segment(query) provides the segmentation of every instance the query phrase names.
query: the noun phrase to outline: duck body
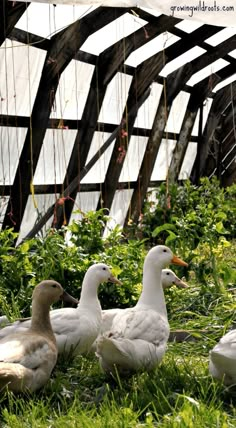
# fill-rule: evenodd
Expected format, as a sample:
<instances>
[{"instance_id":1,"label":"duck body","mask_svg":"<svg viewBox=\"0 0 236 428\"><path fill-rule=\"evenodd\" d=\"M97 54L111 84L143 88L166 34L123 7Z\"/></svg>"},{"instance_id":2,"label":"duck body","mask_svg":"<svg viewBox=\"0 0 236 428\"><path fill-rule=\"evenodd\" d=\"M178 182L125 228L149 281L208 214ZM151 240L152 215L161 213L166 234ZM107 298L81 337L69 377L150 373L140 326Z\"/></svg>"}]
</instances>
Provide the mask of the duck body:
<instances>
[{"instance_id":1,"label":"duck body","mask_svg":"<svg viewBox=\"0 0 236 428\"><path fill-rule=\"evenodd\" d=\"M37 337L29 331L22 333L15 333L0 341L0 390L8 384L9 384L10 389L15 392L19 392L26 390L33 392L46 384L57 361L57 349L56 344L52 341L47 339L43 336L37 334Z\"/></svg>"},{"instance_id":2,"label":"duck body","mask_svg":"<svg viewBox=\"0 0 236 428\"><path fill-rule=\"evenodd\" d=\"M63 308L50 311L50 320L55 337L59 354L69 354L73 355L82 354L86 354L90 349L92 344L95 340L100 331L102 319L101 306L98 297L98 288L101 283L109 281L116 283L120 283L118 279L114 277L106 264L98 263L91 266L86 273L82 285L80 301L76 308ZM0 330L0 338L15 331L27 331L31 324L31 319L24 321L18 321Z\"/></svg>"},{"instance_id":3,"label":"duck body","mask_svg":"<svg viewBox=\"0 0 236 428\"><path fill-rule=\"evenodd\" d=\"M161 273L168 263L174 262L187 265L182 261L175 257L169 248L165 246L156 246L149 251L144 261L143 276L143 287L141 295L138 302L134 308L129 308L118 313L114 316L110 330L99 336L97 340L97 353L102 369L107 372L114 372L117 370L121 373L134 372L142 370L150 370L160 363L165 353L170 330L167 315L163 288L161 282Z\"/></svg>"},{"instance_id":4,"label":"duck body","mask_svg":"<svg viewBox=\"0 0 236 428\"><path fill-rule=\"evenodd\" d=\"M42 387L47 382L56 363L58 355L55 337L52 331L49 314L50 305L63 297L63 290L60 284L55 281L42 281L35 289L33 293L32 308L32 322L30 328L24 332L17 332L3 338L0 342L0 390L7 388L14 392L28 391L32 392Z\"/></svg>"},{"instance_id":5,"label":"duck body","mask_svg":"<svg viewBox=\"0 0 236 428\"><path fill-rule=\"evenodd\" d=\"M104 371L109 372L114 372L114 364L120 373L133 372L145 370L149 371L159 364L164 356L169 335L169 323L165 316L160 315L155 311L148 308L135 308L124 310L123 313L117 314L114 318L111 330L105 333L97 339L97 354L102 356L100 363Z\"/></svg>"},{"instance_id":6,"label":"duck body","mask_svg":"<svg viewBox=\"0 0 236 428\"><path fill-rule=\"evenodd\" d=\"M162 286L164 290L171 287L172 285L176 285L178 287L182 288L186 288L189 286L185 283L179 278L177 276L171 269L162 269L161 278ZM102 315L101 334L102 334L111 329L113 321L116 315L124 313L125 309L118 308L114 308L112 309L102 310ZM91 351L94 352L96 351L96 343L94 343L91 348Z\"/></svg>"},{"instance_id":7,"label":"duck body","mask_svg":"<svg viewBox=\"0 0 236 428\"><path fill-rule=\"evenodd\" d=\"M220 340L210 352L209 370L212 376L217 379L222 381L227 386L236 384L236 330L231 330L220 339Z\"/></svg>"}]
</instances>

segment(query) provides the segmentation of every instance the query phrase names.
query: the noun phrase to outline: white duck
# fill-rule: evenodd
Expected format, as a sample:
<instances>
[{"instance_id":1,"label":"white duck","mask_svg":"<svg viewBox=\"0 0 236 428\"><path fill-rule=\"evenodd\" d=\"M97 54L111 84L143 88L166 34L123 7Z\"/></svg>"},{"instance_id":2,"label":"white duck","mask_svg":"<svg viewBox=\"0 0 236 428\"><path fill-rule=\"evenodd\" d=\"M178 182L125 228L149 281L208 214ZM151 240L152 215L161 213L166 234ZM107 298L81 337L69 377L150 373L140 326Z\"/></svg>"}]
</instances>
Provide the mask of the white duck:
<instances>
[{"instance_id":1,"label":"white duck","mask_svg":"<svg viewBox=\"0 0 236 428\"><path fill-rule=\"evenodd\" d=\"M9 335L0 341L0 390L7 388L15 392L29 391L32 392L42 387L47 382L56 363L57 357L57 350L55 337L52 330L49 315L50 305L66 295L61 286L58 282L51 280L40 282L35 288L32 297L32 320L31 327L25 332L20 332Z\"/></svg>"},{"instance_id":2,"label":"white duck","mask_svg":"<svg viewBox=\"0 0 236 428\"><path fill-rule=\"evenodd\" d=\"M81 354L86 354L89 350L92 344L99 334L102 320L101 306L98 297L98 287L103 282L111 282L121 284L119 280L113 276L108 266L103 263L98 263L91 266L87 271L84 277L81 290L80 300L77 308L63 308L50 311L50 317L53 331L55 335L59 354L70 353L74 355ZM15 331L25 331L30 327L31 319L24 321L20 320L0 330L0 338L5 336Z\"/></svg>"},{"instance_id":3,"label":"white duck","mask_svg":"<svg viewBox=\"0 0 236 428\"><path fill-rule=\"evenodd\" d=\"M225 334L210 352L209 370L212 376L217 379L222 381L227 386L231 386L236 384L236 330L234 329Z\"/></svg>"},{"instance_id":4,"label":"white duck","mask_svg":"<svg viewBox=\"0 0 236 428\"><path fill-rule=\"evenodd\" d=\"M173 255L172 251L166 246L160 245L151 249L145 258L143 270L143 287L141 295L138 302L134 308L129 308L119 313L114 317L111 329L100 336L97 341L97 354L100 364L104 371L113 373L116 369L121 373L143 370L150 370L160 363L165 353L169 334L169 326L163 289L161 282L161 272L168 264L172 263L187 266L185 262Z\"/></svg>"},{"instance_id":5,"label":"white duck","mask_svg":"<svg viewBox=\"0 0 236 428\"><path fill-rule=\"evenodd\" d=\"M164 293L161 282L161 270L171 263L187 266L185 262L173 255L172 251L164 245L158 245L150 250L145 258L143 270L143 287L141 295L138 302L134 308L126 309L114 317L111 329L100 336L97 341L97 354L100 364L104 371L109 372L113 372L117 370L121 373L143 370L150 370L160 363L165 353L167 341L169 336L169 326L167 315Z\"/></svg>"},{"instance_id":6,"label":"white duck","mask_svg":"<svg viewBox=\"0 0 236 428\"><path fill-rule=\"evenodd\" d=\"M161 275L161 280L163 289L165 289L169 288L173 285L175 285L180 288L186 288L189 286L179 278L177 276L171 269L163 269ZM111 329L114 317L119 313L119 314L125 311L127 309L118 308L114 308L112 309L102 310L102 315L101 334ZM95 341L92 346L90 351L95 353L96 349L96 341Z\"/></svg>"}]
</instances>

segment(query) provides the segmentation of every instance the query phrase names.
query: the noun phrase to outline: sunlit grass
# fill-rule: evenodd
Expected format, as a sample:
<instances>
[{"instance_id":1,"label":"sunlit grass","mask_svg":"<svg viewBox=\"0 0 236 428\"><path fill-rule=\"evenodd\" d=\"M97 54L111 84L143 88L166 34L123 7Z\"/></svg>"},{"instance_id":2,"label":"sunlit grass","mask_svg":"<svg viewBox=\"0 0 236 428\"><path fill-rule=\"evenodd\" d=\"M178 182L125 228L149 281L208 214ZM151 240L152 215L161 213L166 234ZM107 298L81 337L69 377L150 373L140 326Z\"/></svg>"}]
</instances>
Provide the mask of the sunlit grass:
<instances>
[{"instance_id":1,"label":"sunlit grass","mask_svg":"<svg viewBox=\"0 0 236 428\"><path fill-rule=\"evenodd\" d=\"M132 427L185 428L227 428L236 427L236 413L234 404L236 396L236 389L227 389L220 383L213 380L208 371L208 357L209 351L223 334L231 328L235 320L235 297L232 291L221 295L215 293L213 287L199 284L192 278L190 282L190 288L186 290L173 289L166 291L166 297L171 329L188 329L194 331L196 340L182 343L169 343L167 352L161 365L154 372L137 374L128 378L108 378L101 370L95 355L88 358L78 357L71 359L60 358L50 380L43 390L31 395L14 396L10 393L0 396L0 428L47 428L81 428L127 428ZM227 256L233 265L232 253Z\"/></svg>"}]
</instances>

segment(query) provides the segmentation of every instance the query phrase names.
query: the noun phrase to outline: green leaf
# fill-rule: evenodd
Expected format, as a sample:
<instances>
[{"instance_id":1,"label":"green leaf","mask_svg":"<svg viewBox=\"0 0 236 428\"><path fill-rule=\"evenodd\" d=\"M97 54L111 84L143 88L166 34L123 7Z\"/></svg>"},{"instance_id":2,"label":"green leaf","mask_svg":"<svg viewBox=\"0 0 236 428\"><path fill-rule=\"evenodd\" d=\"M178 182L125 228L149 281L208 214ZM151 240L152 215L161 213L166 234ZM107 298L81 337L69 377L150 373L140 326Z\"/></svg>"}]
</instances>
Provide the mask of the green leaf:
<instances>
[{"instance_id":1,"label":"green leaf","mask_svg":"<svg viewBox=\"0 0 236 428\"><path fill-rule=\"evenodd\" d=\"M217 223L216 223L215 227L216 231L220 234L227 234L229 233L224 227L223 223L221 221Z\"/></svg>"},{"instance_id":2,"label":"green leaf","mask_svg":"<svg viewBox=\"0 0 236 428\"><path fill-rule=\"evenodd\" d=\"M172 230L176 230L176 226L172 224L168 223L164 223L166 224L156 227L152 233L152 237L155 237L161 233L161 232L166 231Z\"/></svg>"},{"instance_id":3,"label":"green leaf","mask_svg":"<svg viewBox=\"0 0 236 428\"><path fill-rule=\"evenodd\" d=\"M176 239L177 237L177 235L171 231L168 231L169 236L167 237L165 243L167 244L172 241Z\"/></svg>"}]
</instances>

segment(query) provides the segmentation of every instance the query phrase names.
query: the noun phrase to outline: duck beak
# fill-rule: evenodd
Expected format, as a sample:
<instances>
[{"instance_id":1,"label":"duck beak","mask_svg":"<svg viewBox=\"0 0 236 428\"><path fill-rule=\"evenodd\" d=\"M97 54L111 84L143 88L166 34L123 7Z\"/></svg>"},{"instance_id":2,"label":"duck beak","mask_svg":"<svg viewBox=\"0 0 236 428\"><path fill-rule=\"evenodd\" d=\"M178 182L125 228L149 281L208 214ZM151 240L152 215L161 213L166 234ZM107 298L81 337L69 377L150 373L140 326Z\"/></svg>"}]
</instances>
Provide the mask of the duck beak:
<instances>
[{"instance_id":1,"label":"duck beak","mask_svg":"<svg viewBox=\"0 0 236 428\"><path fill-rule=\"evenodd\" d=\"M119 279L112 275L111 274L108 280L108 282L117 283L115 284L122 285L122 283Z\"/></svg>"},{"instance_id":2,"label":"duck beak","mask_svg":"<svg viewBox=\"0 0 236 428\"><path fill-rule=\"evenodd\" d=\"M176 278L173 282L177 287L182 288L188 288L189 286L187 284L177 277Z\"/></svg>"},{"instance_id":3,"label":"duck beak","mask_svg":"<svg viewBox=\"0 0 236 428\"><path fill-rule=\"evenodd\" d=\"M78 305L79 301L72 296L68 293L65 290L61 296L61 300L63 300L65 302Z\"/></svg>"},{"instance_id":4,"label":"duck beak","mask_svg":"<svg viewBox=\"0 0 236 428\"><path fill-rule=\"evenodd\" d=\"M188 264L178 257L174 255L172 258L171 263L183 266L188 266Z\"/></svg>"}]
</instances>

